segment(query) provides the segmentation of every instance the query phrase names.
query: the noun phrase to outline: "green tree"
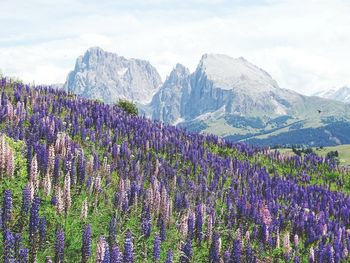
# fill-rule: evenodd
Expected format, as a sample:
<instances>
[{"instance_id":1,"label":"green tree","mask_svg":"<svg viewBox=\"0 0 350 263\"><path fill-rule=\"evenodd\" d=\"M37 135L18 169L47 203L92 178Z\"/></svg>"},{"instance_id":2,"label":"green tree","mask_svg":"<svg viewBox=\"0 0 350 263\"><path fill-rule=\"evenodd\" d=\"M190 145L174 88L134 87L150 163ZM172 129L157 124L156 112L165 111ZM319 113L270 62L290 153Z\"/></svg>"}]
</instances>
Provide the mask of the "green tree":
<instances>
[{"instance_id":1,"label":"green tree","mask_svg":"<svg viewBox=\"0 0 350 263\"><path fill-rule=\"evenodd\" d=\"M115 105L119 107L126 112L131 115L137 116L138 114L138 109L136 105L132 102L126 100L120 99Z\"/></svg>"}]
</instances>

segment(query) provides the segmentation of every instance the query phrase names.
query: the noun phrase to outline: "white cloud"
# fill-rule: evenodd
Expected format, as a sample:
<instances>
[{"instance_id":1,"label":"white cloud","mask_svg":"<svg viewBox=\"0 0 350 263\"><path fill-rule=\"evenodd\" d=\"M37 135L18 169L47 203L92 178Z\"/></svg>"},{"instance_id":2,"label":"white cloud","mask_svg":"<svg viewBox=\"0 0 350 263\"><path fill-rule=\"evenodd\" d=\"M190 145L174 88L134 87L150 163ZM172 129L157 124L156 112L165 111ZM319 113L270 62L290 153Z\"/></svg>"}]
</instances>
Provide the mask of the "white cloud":
<instances>
[{"instance_id":1,"label":"white cloud","mask_svg":"<svg viewBox=\"0 0 350 263\"><path fill-rule=\"evenodd\" d=\"M163 79L178 61L194 70L198 61L203 53L224 53L234 57L243 56L260 67L268 71L279 83L281 87L292 89L308 94L318 90L350 84L348 69L350 68L350 19L348 15L350 8L348 1L304 1L298 0L276 1L245 1L205 0L181 1L169 0L165 1L155 0L142 1L138 0L127 1L91 1L73 0L55 1L33 0L24 2L17 0L11 1L7 0L0 2L2 12L0 32L0 67L5 74L16 75L27 81L39 83L49 83L64 82L67 74L74 66L76 57L82 54L88 47L97 46L124 56L147 59L160 71Z\"/></svg>"}]
</instances>

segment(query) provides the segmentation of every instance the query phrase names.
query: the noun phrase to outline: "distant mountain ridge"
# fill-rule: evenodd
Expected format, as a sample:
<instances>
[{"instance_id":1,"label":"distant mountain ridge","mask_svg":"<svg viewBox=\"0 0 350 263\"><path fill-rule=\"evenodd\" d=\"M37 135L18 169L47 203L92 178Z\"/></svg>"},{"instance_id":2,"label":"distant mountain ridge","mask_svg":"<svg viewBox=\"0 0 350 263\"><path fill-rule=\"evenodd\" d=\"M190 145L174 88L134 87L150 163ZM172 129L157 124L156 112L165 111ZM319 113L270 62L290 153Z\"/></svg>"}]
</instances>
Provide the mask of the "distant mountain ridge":
<instances>
[{"instance_id":1,"label":"distant mountain ridge","mask_svg":"<svg viewBox=\"0 0 350 263\"><path fill-rule=\"evenodd\" d=\"M177 65L154 97L148 108L152 118L179 125L193 131L213 133L232 140L240 140L257 143L266 143L278 141L272 138L279 138L290 139L290 142L303 144L307 143L295 130L303 129L305 133L314 133L313 129L317 129L316 133L322 137L322 143L330 144L343 143L341 139L337 140L337 136L333 136L332 123L346 122L350 121L350 107L342 103L322 98L305 96L290 90L280 88L275 80L265 71L242 58L232 58L228 56L219 54L204 54L201 59L195 71L191 73L183 65ZM285 134L298 135L299 138L290 138L286 135L282 137L278 134ZM320 131L327 126L327 132L321 136ZM318 144L317 139L313 139L310 144ZM328 135L328 140L323 139Z\"/></svg>"},{"instance_id":2,"label":"distant mountain ridge","mask_svg":"<svg viewBox=\"0 0 350 263\"><path fill-rule=\"evenodd\" d=\"M107 52L98 47L94 47L87 50L84 55L79 57L76 61L75 69L69 73L63 88L67 91L72 92L83 97L102 100L107 103L113 103L120 99L127 99L139 103L145 103L149 102L154 94L159 88L162 83L160 75L154 67L147 61L138 59L128 59L113 53Z\"/></svg>"},{"instance_id":3,"label":"distant mountain ridge","mask_svg":"<svg viewBox=\"0 0 350 263\"><path fill-rule=\"evenodd\" d=\"M250 63L242 57L235 59L225 55L215 54L205 54L200 61L195 72L191 74L182 66L176 66L161 88L154 97L152 102L153 114L153 118L160 119L166 122L174 123L179 120L189 121L198 118L206 118L208 113L219 111L225 114L234 114L244 116L255 116L259 115L278 116L287 114L291 104L296 103L302 100L303 96L293 91L280 89L276 81L272 79L268 73ZM173 111L179 115L169 116L170 108L170 104L177 105L181 105L181 109ZM167 114L160 116L159 111L162 107L166 107Z\"/></svg>"},{"instance_id":4,"label":"distant mountain ridge","mask_svg":"<svg viewBox=\"0 0 350 263\"><path fill-rule=\"evenodd\" d=\"M78 57L74 71L68 75L64 88L87 98L101 99L108 103L113 103L119 98L124 98L136 102L143 114L157 120L187 128L192 131L199 132L212 133L232 140L266 144L278 142L284 144L294 143L315 145L320 142L315 139L309 140L310 136L302 136L296 131L301 130L309 134L314 134L313 138L322 137L322 145L332 145L342 143L350 143L350 137L341 136L341 123L350 124L350 106L338 101L312 96L305 96L291 90L280 88L278 84L267 72L251 63L242 57L234 58L220 54L206 54L202 56L194 73L181 64L177 64L163 83L154 67L149 62L134 59L128 60L115 54L104 51L98 48L88 49L83 57ZM282 137L284 141L277 139Z\"/></svg>"},{"instance_id":5,"label":"distant mountain ridge","mask_svg":"<svg viewBox=\"0 0 350 263\"><path fill-rule=\"evenodd\" d=\"M321 97L335 100L340 101L346 103L350 103L350 87L346 86L344 86L338 89L332 89L319 92L315 93L314 96L318 96Z\"/></svg>"}]
</instances>

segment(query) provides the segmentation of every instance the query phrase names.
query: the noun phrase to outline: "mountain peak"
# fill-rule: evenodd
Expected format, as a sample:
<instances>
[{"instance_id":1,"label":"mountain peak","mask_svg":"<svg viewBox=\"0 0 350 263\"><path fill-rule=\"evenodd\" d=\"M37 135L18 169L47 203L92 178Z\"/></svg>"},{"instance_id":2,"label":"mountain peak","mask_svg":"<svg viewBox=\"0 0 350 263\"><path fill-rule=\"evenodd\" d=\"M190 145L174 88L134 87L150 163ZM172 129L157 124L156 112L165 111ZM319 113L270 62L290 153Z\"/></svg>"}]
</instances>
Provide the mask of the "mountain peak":
<instances>
[{"instance_id":1,"label":"mountain peak","mask_svg":"<svg viewBox=\"0 0 350 263\"><path fill-rule=\"evenodd\" d=\"M185 78L190 75L190 70L183 65L178 63L176 65L171 72L167 78L166 77L165 83L176 83L181 80Z\"/></svg>"},{"instance_id":2,"label":"mountain peak","mask_svg":"<svg viewBox=\"0 0 350 263\"><path fill-rule=\"evenodd\" d=\"M113 103L119 99L125 99L141 103L146 103L151 101L153 95L159 88L161 84L161 79L156 69L147 61L136 59L127 59L114 53L108 52L99 47L92 47L87 50L83 56L78 57L75 68L68 76L67 80L64 86L65 90L70 91L87 98L100 99L108 103Z\"/></svg>"},{"instance_id":3,"label":"mountain peak","mask_svg":"<svg viewBox=\"0 0 350 263\"><path fill-rule=\"evenodd\" d=\"M87 49L87 52L104 52L104 51L101 47L97 46L93 46L95 47L91 47Z\"/></svg>"},{"instance_id":4,"label":"mountain peak","mask_svg":"<svg viewBox=\"0 0 350 263\"><path fill-rule=\"evenodd\" d=\"M211 80L223 89L233 89L231 88L242 89L252 88L256 91L269 90L278 88L276 81L265 71L251 63L243 57L233 58L227 55L221 54L204 54L201 59L196 71L204 73Z\"/></svg>"},{"instance_id":5,"label":"mountain peak","mask_svg":"<svg viewBox=\"0 0 350 263\"><path fill-rule=\"evenodd\" d=\"M318 92L312 95L324 98L331 99L347 103L350 103L350 87L348 86L343 86L337 89L331 89Z\"/></svg>"},{"instance_id":6,"label":"mountain peak","mask_svg":"<svg viewBox=\"0 0 350 263\"><path fill-rule=\"evenodd\" d=\"M87 49L84 55L84 56L99 55L106 53L101 47L95 46L96 47L91 47Z\"/></svg>"},{"instance_id":7,"label":"mountain peak","mask_svg":"<svg viewBox=\"0 0 350 263\"><path fill-rule=\"evenodd\" d=\"M179 71L190 71L185 66L179 63L177 63L174 68L174 70Z\"/></svg>"},{"instance_id":8,"label":"mountain peak","mask_svg":"<svg viewBox=\"0 0 350 263\"><path fill-rule=\"evenodd\" d=\"M178 75L189 75L190 73L189 69L183 65L178 63L177 63L175 67L173 69L171 73L176 73Z\"/></svg>"},{"instance_id":9,"label":"mountain peak","mask_svg":"<svg viewBox=\"0 0 350 263\"><path fill-rule=\"evenodd\" d=\"M240 62L243 63L249 62L242 56L238 57L239 58L234 58L228 55L219 53L206 53L202 55L200 62L204 62L208 63L216 61L220 62L235 61L238 63Z\"/></svg>"}]
</instances>

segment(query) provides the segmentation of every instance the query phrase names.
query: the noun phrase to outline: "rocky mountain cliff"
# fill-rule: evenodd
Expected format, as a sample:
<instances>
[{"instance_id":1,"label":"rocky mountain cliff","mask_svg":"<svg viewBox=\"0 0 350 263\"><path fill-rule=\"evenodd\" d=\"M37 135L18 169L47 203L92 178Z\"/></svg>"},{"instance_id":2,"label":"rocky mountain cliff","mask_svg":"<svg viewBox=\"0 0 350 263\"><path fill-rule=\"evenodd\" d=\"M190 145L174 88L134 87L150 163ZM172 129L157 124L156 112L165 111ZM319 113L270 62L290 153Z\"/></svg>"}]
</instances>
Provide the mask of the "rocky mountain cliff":
<instances>
[{"instance_id":1,"label":"rocky mountain cliff","mask_svg":"<svg viewBox=\"0 0 350 263\"><path fill-rule=\"evenodd\" d=\"M304 96L293 91L280 88L275 80L265 71L259 68L241 57L235 59L225 55L211 54L207 54L202 57L195 72L191 74L184 66L177 65L167 79L161 88L155 95L152 101L153 117L171 123L179 123L179 121L189 121L197 118L204 119L216 112L215 119L220 115L234 115L244 117L257 117L268 120L274 118L287 115L299 116L309 114L312 110L317 117L318 110L324 111L324 114L331 115L339 110L339 107L347 111L345 106L330 100L326 100L321 98Z\"/></svg>"},{"instance_id":2,"label":"rocky mountain cliff","mask_svg":"<svg viewBox=\"0 0 350 263\"><path fill-rule=\"evenodd\" d=\"M322 98L304 96L293 91L280 88L275 80L265 71L254 65L243 58L232 58L226 55L214 54L207 54L202 56L196 70L191 75L188 69L181 65L176 66L160 89L153 98L151 103L148 107L152 117L165 122L182 126L194 131L213 133L225 137L237 140L257 140L298 129L323 127L335 122L350 120L350 107L342 103ZM332 133L328 131L329 138L333 138Z\"/></svg>"},{"instance_id":3,"label":"rocky mountain cliff","mask_svg":"<svg viewBox=\"0 0 350 263\"><path fill-rule=\"evenodd\" d=\"M79 57L76 61L75 69L69 73L63 88L76 94L88 98L95 99L99 99L107 103L113 103L120 99L125 99L144 104L150 102L154 94L162 84L161 79L156 69L147 61L136 59L127 59L114 53L106 52L100 48L95 47L87 50L85 54Z\"/></svg>"},{"instance_id":4,"label":"rocky mountain cliff","mask_svg":"<svg viewBox=\"0 0 350 263\"><path fill-rule=\"evenodd\" d=\"M167 123L175 124L175 125L183 121L180 117L184 115L183 111L186 104L191 91L190 78L190 72L187 68L180 64L177 64L164 83L162 87L154 96L151 103L151 114L153 119L161 120Z\"/></svg>"}]
</instances>

